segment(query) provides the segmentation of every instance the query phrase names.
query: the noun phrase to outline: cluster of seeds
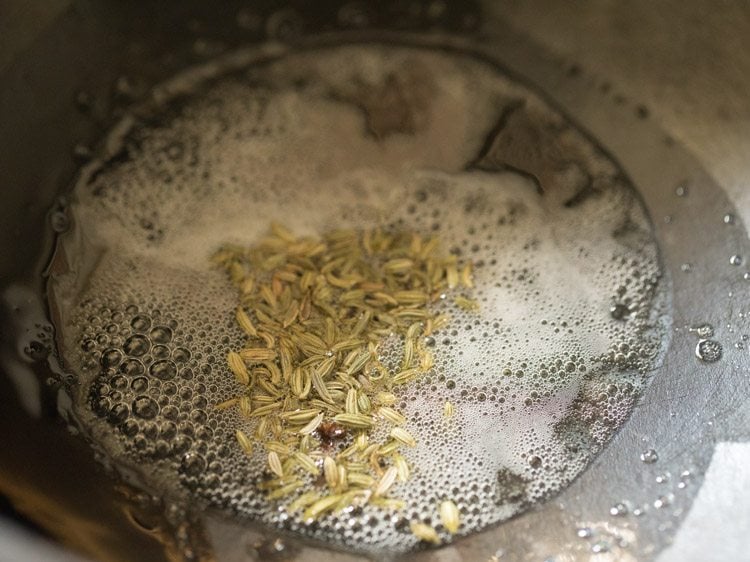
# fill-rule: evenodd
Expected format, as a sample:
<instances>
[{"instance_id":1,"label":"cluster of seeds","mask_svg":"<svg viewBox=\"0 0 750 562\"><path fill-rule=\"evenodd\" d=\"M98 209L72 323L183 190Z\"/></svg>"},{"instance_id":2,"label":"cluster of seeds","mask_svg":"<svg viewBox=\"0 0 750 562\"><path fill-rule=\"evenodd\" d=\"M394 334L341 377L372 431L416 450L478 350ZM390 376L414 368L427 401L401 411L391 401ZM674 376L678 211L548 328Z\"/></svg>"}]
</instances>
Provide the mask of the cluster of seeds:
<instances>
[{"instance_id":1,"label":"cluster of seeds","mask_svg":"<svg viewBox=\"0 0 750 562\"><path fill-rule=\"evenodd\" d=\"M305 521L364 503L385 508L402 509L405 503L389 494L395 484L410 479L410 468L399 449L416 445L415 439L404 426L408 420L394 408L397 401L393 388L413 381L432 368L434 359L424 340L450 320L434 308L455 287L473 288L471 261L460 265L455 255L440 255L438 240L410 232L336 230L319 237L298 237L282 226L274 223L268 236L252 247L225 246L216 253L213 260L226 270L241 299L235 319L248 338L243 349L228 352L228 367L245 390L243 394L216 406L220 408L236 407L252 429L235 432L238 444L249 456L260 443L267 455L268 479L259 484L270 500L298 496L287 506L291 511L302 510ZM453 501L444 501L438 509L445 528L451 533L459 530L458 511ZM381 360L380 346L394 338L404 343L397 366ZM424 541L437 542L437 534L433 528L415 520L411 531ZM475 302L462 296L461 307L474 308ZM446 402L445 415L451 416L454 407Z\"/></svg>"}]
</instances>

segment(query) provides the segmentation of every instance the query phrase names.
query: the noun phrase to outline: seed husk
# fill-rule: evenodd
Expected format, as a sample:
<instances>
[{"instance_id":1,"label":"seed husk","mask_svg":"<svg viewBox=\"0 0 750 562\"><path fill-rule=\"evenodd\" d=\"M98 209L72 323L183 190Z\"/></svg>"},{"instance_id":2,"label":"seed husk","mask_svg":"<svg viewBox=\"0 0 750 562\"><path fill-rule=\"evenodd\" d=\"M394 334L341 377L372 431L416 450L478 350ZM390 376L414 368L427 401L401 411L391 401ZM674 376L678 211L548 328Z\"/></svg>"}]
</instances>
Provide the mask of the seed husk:
<instances>
[{"instance_id":1,"label":"seed husk","mask_svg":"<svg viewBox=\"0 0 750 562\"><path fill-rule=\"evenodd\" d=\"M459 274L455 263L451 263L447 265L445 274L447 283L449 289L453 289L458 285L459 281Z\"/></svg>"},{"instance_id":2,"label":"seed husk","mask_svg":"<svg viewBox=\"0 0 750 562\"><path fill-rule=\"evenodd\" d=\"M395 404L398 398L393 394L388 392L378 392L375 396L375 401L380 404L385 406L389 406Z\"/></svg>"},{"instance_id":3,"label":"seed husk","mask_svg":"<svg viewBox=\"0 0 750 562\"><path fill-rule=\"evenodd\" d=\"M445 528L449 533L454 534L457 532L460 526L460 514L458 509L454 502L450 500L445 500L440 505L439 511L442 523Z\"/></svg>"},{"instance_id":4,"label":"seed husk","mask_svg":"<svg viewBox=\"0 0 750 562\"><path fill-rule=\"evenodd\" d=\"M272 221L270 226L272 233L280 239L286 242L292 243L296 243L296 238L292 232L288 229L282 225L274 221Z\"/></svg>"},{"instance_id":5,"label":"seed husk","mask_svg":"<svg viewBox=\"0 0 750 562\"><path fill-rule=\"evenodd\" d=\"M440 540L438 535L434 528L426 524L415 521L410 522L410 529L413 535L423 541L435 544L440 544Z\"/></svg>"},{"instance_id":6,"label":"seed husk","mask_svg":"<svg viewBox=\"0 0 750 562\"><path fill-rule=\"evenodd\" d=\"M337 485L340 490L344 491L348 489L348 470L345 466L341 465L337 465Z\"/></svg>"},{"instance_id":7,"label":"seed husk","mask_svg":"<svg viewBox=\"0 0 750 562\"><path fill-rule=\"evenodd\" d=\"M268 454L268 465L272 472L280 477L284 477L284 472L278 453L274 451L270 451Z\"/></svg>"},{"instance_id":8,"label":"seed husk","mask_svg":"<svg viewBox=\"0 0 750 562\"><path fill-rule=\"evenodd\" d=\"M313 370L310 375L311 377L312 385L317 392L321 399L328 403L332 404L336 402L331 395L322 378L320 374L317 370Z\"/></svg>"},{"instance_id":9,"label":"seed husk","mask_svg":"<svg viewBox=\"0 0 750 562\"><path fill-rule=\"evenodd\" d=\"M346 427L361 429L370 429L374 424L373 419L369 416L362 414L352 414L343 413L334 416L334 421Z\"/></svg>"},{"instance_id":10,"label":"seed husk","mask_svg":"<svg viewBox=\"0 0 750 562\"><path fill-rule=\"evenodd\" d=\"M227 361L230 369L239 383L247 386L250 382L250 376L246 366L240 354L233 351L230 351L227 356Z\"/></svg>"},{"instance_id":11,"label":"seed husk","mask_svg":"<svg viewBox=\"0 0 750 562\"><path fill-rule=\"evenodd\" d=\"M430 370L434 365L434 357L432 353L428 350L424 349L420 349L419 353L420 355L420 367L422 372L426 372Z\"/></svg>"},{"instance_id":12,"label":"seed husk","mask_svg":"<svg viewBox=\"0 0 750 562\"><path fill-rule=\"evenodd\" d=\"M239 403L239 398L231 398L215 405L214 408L217 410L225 410L230 408L234 406Z\"/></svg>"},{"instance_id":13,"label":"seed husk","mask_svg":"<svg viewBox=\"0 0 750 562\"><path fill-rule=\"evenodd\" d=\"M459 295L454 298L454 302L458 306L464 310L471 312L475 312L479 310L479 305L476 300L467 298Z\"/></svg>"},{"instance_id":14,"label":"seed husk","mask_svg":"<svg viewBox=\"0 0 750 562\"><path fill-rule=\"evenodd\" d=\"M358 486L366 488L372 487L376 480L371 476L362 472L352 472L350 471L347 477L347 481L349 485Z\"/></svg>"},{"instance_id":15,"label":"seed husk","mask_svg":"<svg viewBox=\"0 0 750 562\"><path fill-rule=\"evenodd\" d=\"M423 304L428 302L429 298L427 294L422 291L416 290L406 290L402 291L397 291L393 293L392 298L399 304L406 305Z\"/></svg>"},{"instance_id":16,"label":"seed husk","mask_svg":"<svg viewBox=\"0 0 750 562\"><path fill-rule=\"evenodd\" d=\"M319 409L313 408L306 409L301 409L290 411L285 411L280 413L280 417L292 423L306 423L313 419L321 413Z\"/></svg>"},{"instance_id":17,"label":"seed husk","mask_svg":"<svg viewBox=\"0 0 750 562\"><path fill-rule=\"evenodd\" d=\"M410 475L410 470L408 465L405 459L402 455L395 453L393 457L394 466L396 467L399 481L403 482L407 481Z\"/></svg>"},{"instance_id":18,"label":"seed husk","mask_svg":"<svg viewBox=\"0 0 750 562\"><path fill-rule=\"evenodd\" d=\"M367 394L359 393L357 399L357 405L359 409L362 413L367 414L371 411L372 407L371 401Z\"/></svg>"},{"instance_id":19,"label":"seed husk","mask_svg":"<svg viewBox=\"0 0 750 562\"><path fill-rule=\"evenodd\" d=\"M447 400L444 404L444 410L443 408L444 416L444 417L449 418L450 418L454 415L455 409L452 403L448 401Z\"/></svg>"},{"instance_id":20,"label":"seed husk","mask_svg":"<svg viewBox=\"0 0 750 562\"><path fill-rule=\"evenodd\" d=\"M310 505L316 501L320 498L319 493L314 491L310 491L302 494L296 499L287 506L288 511L296 511Z\"/></svg>"},{"instance_id":21,"label":"seed husk","mask_svg":"<svg viewBox=\"0 0 750 562\"><path fill-rule=\"evenodd\" d=\"M394 439L410 447L416 447L416 442L413 436L407 431L400 427L393 427L390 432L390 436Z\"/></svg>"},{"instance_id":22,"label":"seed husk","mask_svg":"<svg viewBox=\"0 0 750 562\"><path fill-rule=\"evenodd\" d=\"M311 420L302 428L298 432L299 434L304 435L308 435L314 432L320 425L323 419L323 414L322 412L318 414Z\"/></svg>"},{"instance_id":23,"label":"seed husk","mask_svg":"<svg viewBox=\"0 0 750 562\"><path fill-rule=\"evenodd\" d=\"M384 271L391 273L404 273L408 271L414 267L414 263L411 259L403 258L398 259L394 259L390 260L384 264Z\"/></svg>"},{"instance_id":24,"label":"seed husk","mask_svg":"<svg viewBox=\"0 0 750 562\"><path fill-rule=\"evenodd\" d=\"M266 348L248 348L240 351L239 354L244 361L251 363L259 364L265 362L274 360L277 354L275 350Z\"/></svg>"},{"instance_id":25,"label":"seed husk","mask_svg":"<svg viewBox=\"0 0 750 562\"><path fill-rule=\"evenodd\" d=\"M248 456L252 455L253 451L253 446L252 442L244 432L238 429L235 434L238 442L243 450Z\"/></svg>"},{"instance_id":26,"label":"seed husk","mask_svg":"<svg viewBox=\"0 0 750 562\"><path fill-rule=\"evenodd\" d=\"M372 358L372 353L368 350L364 350L357 355L352 362L347 368L346 372L348 375L352 375L362 370Z\"/></svg>"},{"instance_id":27,"label":"seed husk","mask_svg":"<svg viewBox=\"0 0 750 562\"><path fill-rule=\"evenodd\" d=\"M302 399L306 398L310 391L311 387L311 380L307 371L297 367L293 372L290 381L290 388L293 394Z\"/></svg>"},{"instance_id":28,"label":"seed husk","mask_svg":"<svg viewBox=\"0 0 750 562\"><path fill-rule=\"evenodd\" d=\"M274 412L282 407L282 402L276 402L268 404L256 408L251 412L251 417L258 417L265 416L269 414Z\"/></svg>"},{"instance_id":29,"label":"seed husk","mask_svg":"<svg viewBox=\"0 0 750 562\"><path fill-rule=\"evenodd\" d=\"M303 486L303 484L301 481L297 480L281 487L271 492L267 495L268 499L277 499L285 497L289 495Z\"/></svg>"},{"instance_id":30,"label":"seed husk","mask_svg":"<svg viewBox=\"0 0 750 562\"><path fill-rule=\"evenodd\" d=\"M242 416L246 418L250 418L252 411L250 398L247 396L243 396L238 399L239 409Z\"/></svg>"},{"instance_id":31,"label":"seed husk","mask_svg":"<svg viewBox=\"0 0 750 562\"><path fill-rule=\"evenodd\" d=\"M397 467L391 466L384 473L381 478L378 482L374 490L373 495L377 497L385 495L388 492L395 482L398 475Z\"/></svg>"},{"instance_id":32,"label":"seed husk","mask_svg":"<svg viewBox=\"0 0 750 562\"><path fill-rule=\"evenodd\" d=\"M250 337L257 337L257 330L253 324L248 314L242 307L238 307L236 311L236 320L241 329Z\"/></svg>"},{"instance_id":33,"label":"seed husk","mask_svg":"<svg viewBox=\"0 0 750 562\"><path fill-rule=\"evenodd\" d=\"M378 409L378 413L384 418L390 422L397 425L402 425L406 422L406 418L395 410L386 406L382 406Z\"/></svg>"},{"instance_id":34,"label":"seed husk","mask_svg":"<svg viewBox=\"0 0 750 562\"><path fill-rule=\"evenodd\" d=\"M293 457L299 464L303 469L310 473L317 476L320 472L312 458L306 454L301 452L294 452Z\"/></svg>"},{"instance_id":35,"label":"seed husk","mask_svg":"<svg viewBox=\"0 0 750 562\"><path fill-rule=\"evenodd\" d=\"M369 501L370 504L378 507L383 509L396 510L400 510L406 508L406 503L402 500L392 498L374 497Z\"/></svg>"},{"instance_id":36,"label":"seed husk","mask_svg":"<svg viewBox=\"0 0 750 562\"><path fill-rule=\"evenodd\" d=\"M392 439L387 443L380 447L379 451L381 455L386 456L394 452L400 448L404 444L396 439Z\"/></svg>"},{"instance_id":37,"label":"seed husk","mask_svg":"<svg viewBox=\"0 0 750 562\"><path fill-rule=\"evenodd\" d=\"M460 276L460 280L462 285L467 288L474 288L473 277L473 266L472 262L467 262L464 266L461 271Z\"/></svg>"},{"instance_id":38,"label":"seed husk","mask_svg":"<svg viewBox=\"0 0 750 562\"><path fill-rule=\"evenodd\" d=\"M316 501L306 509L303 515L304 519L314 519L329 510L333 509L336 504L341 500L342 496L341 494L333 494L324 497Z\"/></svg>"},{"instance_id":39,"label":"seed husk","mask_svg":"<svg viewBox=\"0 0 750 562\"><path fill-rule=\"evenodd\" d=\"M347 393L345 407L345 412L351 414L359 414L359 409L357 399L358 398L356 389L350 388Z\"/></svg>"},{"instance_id":40,"label":"seed husk","mask_svg":"<svg viewBox=\"0 0 750 562\"><path fill-rule=\"evenodd\" d=\"M392 380L393 384L399 385L404 384L410 382L420 375L420 370L417 368L410 368L402 371L395 375Z\"/></svg>"},{"instance_id":41,"label":"seed husk","mask_svg":"<svg viewBox=\"0 0 750 562\"><path fill-rule=\"evenodd\" d=\"M324 459L323 465L325 478L328 486L332 489L336 488L338 484L339 480L339 474L338 467L335 461L332 457L326 456Z\"/></svg>"},{"instance_id":42,"label":"seed husk","mask_svg":"<svg viewBox=\"0 0 750 562\"><path fill-rule=\"evenodd\" d=\"M290 452L288 447L282 443L275 441L267 441L264 445L268 451L273 451L280 455L288 456Z\"/></svg>"}]
</instances>

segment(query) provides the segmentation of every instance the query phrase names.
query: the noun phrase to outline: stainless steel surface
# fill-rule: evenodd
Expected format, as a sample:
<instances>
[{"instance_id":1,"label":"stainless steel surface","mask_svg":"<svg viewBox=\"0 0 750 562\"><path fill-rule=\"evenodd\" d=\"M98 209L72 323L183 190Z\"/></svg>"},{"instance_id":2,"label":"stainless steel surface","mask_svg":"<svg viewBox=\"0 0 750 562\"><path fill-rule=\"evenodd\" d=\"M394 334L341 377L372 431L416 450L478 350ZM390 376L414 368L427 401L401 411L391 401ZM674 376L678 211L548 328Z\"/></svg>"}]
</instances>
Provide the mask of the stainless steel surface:
<instances>
[{"instance_id":1,"label":"stainless steel surface","mask_svg":"<svg viewBox=\"0 0 750 562\"><path fill-rule=\"evenodd\" d=\"M655 4L638 0L626 2L585 2L572 9L569 4L547 1L483 3L479 40L466 34L451 41L454 46L486 53L538 87L614 155L640 190L657 230L673 289L675 331L664 363L631 419L589 470L561 495L535 510L500 526L441 549L410 556L416 560L572 561L577 560L750 560L750 540L747 536L750 469L750 358L741 336L750 333L747 270L750 248L745 227L750 217L750 93L750 8L743 4L692 2L687 5L669 0ZM357 559L346 554L328 552L313 546L291 547L271 555L275 538L210 519L208 529L219 560L284 559L344 561ZM687 327L712 323L725 354L717 363L703 363L694 356L698 338ZM653 447L659 458L653 465L641 462L640 453ZM612 515L610 511L619 501L628 504L628 514ZM742 255L745 261L740 267L729 264L731 255ZM15 43L20 52L33 48L33 40ZM445 43L419 35L414 41ZM735 221L723 222L726 214L736 214Z\"/></svg>"},{"instance_id":2,"label":"stainless steel surface","mask_svg":"<svg viewBox=\"0 0 750 562\"><path fill-rule=\"evenodd\" d=\"M697 156L701 162L729 194L746 219L750 209L750 97L750 5L745 2L715 2L708 0L685 2L666 0L655 3L644 0L579 2L574 5L547 0L516 1L487 3L488 10L551 51L612 85L613 92L625 96L630 103L643 104L650 110L653 119Z\"/></svg>"}]
</instances>

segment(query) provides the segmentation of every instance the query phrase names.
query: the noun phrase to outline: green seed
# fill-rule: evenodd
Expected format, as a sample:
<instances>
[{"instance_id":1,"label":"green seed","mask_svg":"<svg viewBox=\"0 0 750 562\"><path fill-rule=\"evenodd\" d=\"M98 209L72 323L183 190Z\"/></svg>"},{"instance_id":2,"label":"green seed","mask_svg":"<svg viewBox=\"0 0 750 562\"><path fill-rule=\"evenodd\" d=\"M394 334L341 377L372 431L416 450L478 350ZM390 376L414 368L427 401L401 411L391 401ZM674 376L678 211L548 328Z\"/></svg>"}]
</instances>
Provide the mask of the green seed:
<instances>
[{"instance_id":1,"label":"green seed","mask_svg":"<svg viewBox=\"0 0 750 562\"><path fill-rule=\"evenodd\" d=\"M378 409L378 413L384 418L394 424L398 425L402 425L406 422L406 418L401 414L389 407L382 406Z\"/></svg>"},{"instance_id":2,"label":"green seed","mask_svg":"<svg viewBox=\"0 0 750 562\"><path fill-rule=\"evenodd\" d=\"M339 414L333 417L335 421L343 426L360 429L370 429L373 425L373 419L369 416L361 414Z\"/></svg>"},{"instance_id":3,"label":"green seed","mask_svg":"<svg viewBox=\"0 0 750 562\"><path fill-rule=\"evenodd\" d=\"M319 413L302 428L298 432L299 434L304 435L309 435L317 429L321 423L323 419L323 414Z\"/></svg>"},{"instance_id":4,"label":"green seed","mask_svg":"<svg viewBox=\"0 0 750 562\"><path fill-rule=\"evenodd\" d=\"M394 439L410 447L416 446L416 442L413 436L407 431L400 427L395 427L391 429L390 436Z\"/></svg>"},{"instance_id":5,"label":"green seed","mask_svg":"<svg viewBox=\"0 0 750 562\"><path fill-rule=\"evenodd\" d=\"M398 475L397 467L391 466L384 473L381 478L378 482L374 490L374 496L376 497L385 495L388 492L395 482Z\"/></svg>"},{"instance_id":6,"label":"green seed","mask_svg":"<svg viewBox=\"0 0 750 562\"><path fill-rule=\"evenodd\" d=\"M320 472L312 458L306 454L301 452L294 452L293 457L299 464L303 469L310 473L317 476Z\"/></svg>"},{"instance_id":7,"label":"green seed","mask_svg":"<svg viewBox=\"0 0 750 562\"><path fill-rule=\"evenodd\" d=\"M280 477L284 476L284 472L278 453L274 451L270 451L268 454L268 464L271 471Z\"/></svg>"},{"instance_id":8,"label":"green seed","mask_svg":"<svg viewBox=\"0 0 750 562\"><path fill-rule=\"evenodd\" d=\"M253 451L253 445L251 441L243 431L237 430L235 434L237 440L241 447L248 456L252 455Z\"/></svg>"},{"instance_id":9,"label":"green seed","mask_svg":"<svg viewBox=\"0 0 750 562\"><path fill-rule=\"evenodd\" d=\"M455 409L452 403L447 401L444 404L444 417L449 418L450 418L454 415Z\"/></svg>"},{"instance_id":10,"label":"green seed","mask_svg":"<svg viewBox=\"0 0 750 562\"><path fill-rule=\"evenodd\" d=\"M316 518L325 512L332 509L341 499L341 494L333 494L335 495L330 495L316 501L306 509L303 515L304 519L314 519Z\"/></svg>"},{"instance_id":11,"label":"green seed","mask_svg":"<svg viewBox=\"0 0 750 562\"><path fill-rule=\"evenodd\" d=\"M434 528L421 522L412 521L410 524L410 529L413 535L423 541L435 544L439 544L440 540Z\"/></svg>"},{"instance_id":12,"label":"green seed","mask_svg":"<svg viewBox=\"0 0 750 562\"><path fill-rule=\"evenodd\" d=\"M449 533L453 534L457 532L460 526L460 514L458 509L454 502L448 500L441 502L439 510L442 523L445 528Z\"/></svg>"}]
</instances>

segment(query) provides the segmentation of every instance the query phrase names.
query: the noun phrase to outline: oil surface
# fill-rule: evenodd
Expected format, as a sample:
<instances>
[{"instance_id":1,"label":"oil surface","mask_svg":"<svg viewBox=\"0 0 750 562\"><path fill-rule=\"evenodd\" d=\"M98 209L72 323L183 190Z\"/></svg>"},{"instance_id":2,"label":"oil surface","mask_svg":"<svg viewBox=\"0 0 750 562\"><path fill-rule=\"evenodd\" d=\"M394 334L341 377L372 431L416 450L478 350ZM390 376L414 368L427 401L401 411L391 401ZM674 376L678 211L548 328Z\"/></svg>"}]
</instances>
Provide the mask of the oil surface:
<instances>
[{"instance_id":1,"label":"oil surface","mask_svg":"<svg viewBox=\"0 0 750 562\"><path fill-rule=\"evenodd\" d=\"M186 74L154 93L154 103L131 114L111 136L102 159L84 169L74 190L73 229L61 237L51 286L59 347L67 368L78 376L73 398L80 421L115 463L140 467L148 483L172 496L201 501L232 516L247 517L309 537L356 549L406 550L418 545L407 525L412 518L434 524L445 541L450 539L439 524L438 505L442 499L454 499L461 512L463 535L504 520L561 489L581 472L628 416L659 358L666 327L666 301L656 243L640 200L614 163L541 100L484 62L459 54L402 47L346 46L291 54L238 68L217 63ZM393 489L409 506L399 513L369 507L332 515L310 525L278 508L286 503L268 502L256 488L266 469L263 454L247 459L233 441L236 428L252 431L236 413L211 408L239 391L223 359L243 338L233 319L236 295L222 274L209 266L209 256L222 242L254 243L275 219L302 235L340 227L390 226L437 234L448 249L475 261L479 312L466 312L444 301L453 322L428 342L436 357L435 369L400 393L401 408L419 445L405 454L415 476ZM443 402L455 404L456 416L444 419Z\"/></svg>"}]
</instances>

